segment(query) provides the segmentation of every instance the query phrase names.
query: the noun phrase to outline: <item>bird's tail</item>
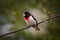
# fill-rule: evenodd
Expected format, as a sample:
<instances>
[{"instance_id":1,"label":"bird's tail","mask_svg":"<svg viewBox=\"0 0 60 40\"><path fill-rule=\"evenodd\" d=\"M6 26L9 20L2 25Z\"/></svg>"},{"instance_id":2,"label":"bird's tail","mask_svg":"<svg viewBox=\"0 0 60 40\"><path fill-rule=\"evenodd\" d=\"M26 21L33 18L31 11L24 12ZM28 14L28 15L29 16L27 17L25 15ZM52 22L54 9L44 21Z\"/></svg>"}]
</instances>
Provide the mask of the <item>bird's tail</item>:
<instances>
[{"instance_id":1,"label":"bird's tail","mask_svg":"<svg viewBox=\"0 0 60 40\"><path fill-rule=\"evenodd\" d=\"M37 24L35 27L36 32L37 31L41 31L40 30L38 26Z\"/></svg>"}]
</instances>

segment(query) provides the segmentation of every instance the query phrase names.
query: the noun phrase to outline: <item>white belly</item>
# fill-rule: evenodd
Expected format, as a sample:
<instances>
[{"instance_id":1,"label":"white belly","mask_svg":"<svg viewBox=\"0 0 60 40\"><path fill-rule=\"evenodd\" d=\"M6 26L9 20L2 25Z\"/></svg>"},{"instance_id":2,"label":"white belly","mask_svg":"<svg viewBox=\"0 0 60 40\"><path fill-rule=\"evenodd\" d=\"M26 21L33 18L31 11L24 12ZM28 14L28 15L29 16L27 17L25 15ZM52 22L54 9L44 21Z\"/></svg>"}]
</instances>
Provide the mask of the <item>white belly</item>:
<instances>
[{"instance_id":1,"label":"white belly","mask_svg":"<svg viewBox=\"0 0 60 40\"><path fill-rule=\"evenodd\" d=\"M25 20L27 24L27 26L28 26L36 24L36 21L31 17L33 16L30 16L29 21Z\"/></svg>"}]
</instances>

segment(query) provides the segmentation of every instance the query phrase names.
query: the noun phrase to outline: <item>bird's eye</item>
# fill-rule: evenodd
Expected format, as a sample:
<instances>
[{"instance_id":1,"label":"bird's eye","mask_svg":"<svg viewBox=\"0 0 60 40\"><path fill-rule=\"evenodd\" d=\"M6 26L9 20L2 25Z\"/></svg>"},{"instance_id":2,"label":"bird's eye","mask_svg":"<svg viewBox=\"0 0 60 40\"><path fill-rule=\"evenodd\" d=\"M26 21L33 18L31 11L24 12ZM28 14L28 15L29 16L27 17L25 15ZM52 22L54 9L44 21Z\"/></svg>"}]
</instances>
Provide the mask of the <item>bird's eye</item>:
<instances>
[{"instance_id":1,"label":"bird's eye","mask_svg":"<svg viewBox=\"0 0 60 40\"><path fill-rule=\"evenodd\" d=\"M25 14L22 15L25 16Z\"/></svg>"}]
</instances>

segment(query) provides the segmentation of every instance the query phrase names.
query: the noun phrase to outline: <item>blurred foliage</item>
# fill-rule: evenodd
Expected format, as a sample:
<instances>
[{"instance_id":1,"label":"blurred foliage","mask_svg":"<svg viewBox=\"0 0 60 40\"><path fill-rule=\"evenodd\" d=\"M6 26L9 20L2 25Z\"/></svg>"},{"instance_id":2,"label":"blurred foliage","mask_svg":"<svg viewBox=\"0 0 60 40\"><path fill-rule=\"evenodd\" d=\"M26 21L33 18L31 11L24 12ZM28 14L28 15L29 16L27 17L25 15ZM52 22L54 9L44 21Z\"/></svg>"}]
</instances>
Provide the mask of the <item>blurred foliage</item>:
<instances>
[{"instance_id":1,"label":"blurred foliage","mask_svg":"<svg viewBox=\"0 0 60 40\"><path fill-rule=\"evenodd\" d=\"M23 21L22 13L25 12L23 11L29 8L39 8L37 9L41 8L39 9L43 11L46 13L51 15L54 14L59 15L60 13L60 0L0 0L0 15L5 15L5 19L6 18L8 22L15 24L15 28L14 26L11 30L15 30L20 28L21 27L26 25L22 25L26 23ZM51 20L49 21L48 28L47 28L49 32L49 34L48 32L45 36L41 37L39 36L33 37L32 34L27 34L23 31L22 31L15 33L14 37L4 37L1 39L0 40L19 40L20 36L20 34L23 38L23 40L25 39L26 40L60 40L60 18L56 18L58 19ZM42 4L41 5L41 6L38 5ZM21 40L21 39L20 38L20 40Z\"/></svg>"},{"instance_id":2,"label":"blurred foliage","mask_svg":"<svg viewBox=\"0 0 60 40\"><path fill-rule=\"evenodd\" d=\"M60 8L59 10L60 7L59 2L60 4L60 0L42 0L42 5L43 3L44 8L48 9L48 10L53 12L54 13L58 13L59 15Z\"/></svg>"}]
</instances>

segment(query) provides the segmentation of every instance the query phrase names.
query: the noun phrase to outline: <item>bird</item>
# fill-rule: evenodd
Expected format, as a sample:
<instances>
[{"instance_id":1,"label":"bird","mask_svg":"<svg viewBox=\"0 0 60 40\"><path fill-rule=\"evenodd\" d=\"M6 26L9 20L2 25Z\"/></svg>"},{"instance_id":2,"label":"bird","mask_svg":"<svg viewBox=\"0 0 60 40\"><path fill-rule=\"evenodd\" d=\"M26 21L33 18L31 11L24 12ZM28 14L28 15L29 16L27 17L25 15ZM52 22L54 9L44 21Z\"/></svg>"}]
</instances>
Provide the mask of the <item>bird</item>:
<instances>
[{"instance_id":1,"label":"bird","mask_svg":"<svg viewBox=\"0 0 60 40\"><path fill-rule=\"evenodd\" d=\"M29 26L34 25L38 23L36 19L30 12L27 11L23 13L24 19L25 23L26 21L27 26ZM35 28L36 31L40 31L39 27L38 26L38 25L32 27Z\"/></svg>"}]
</instances>

